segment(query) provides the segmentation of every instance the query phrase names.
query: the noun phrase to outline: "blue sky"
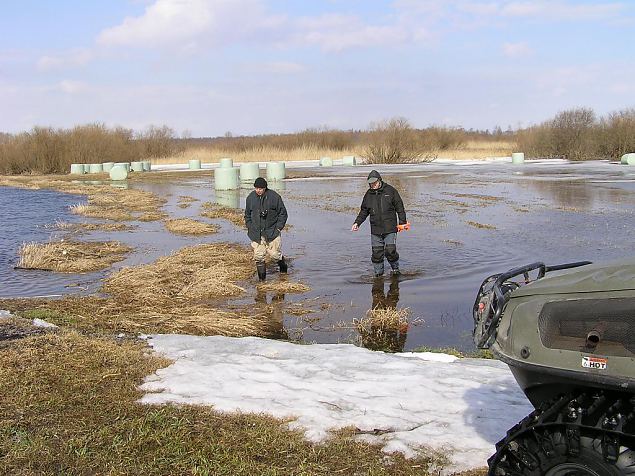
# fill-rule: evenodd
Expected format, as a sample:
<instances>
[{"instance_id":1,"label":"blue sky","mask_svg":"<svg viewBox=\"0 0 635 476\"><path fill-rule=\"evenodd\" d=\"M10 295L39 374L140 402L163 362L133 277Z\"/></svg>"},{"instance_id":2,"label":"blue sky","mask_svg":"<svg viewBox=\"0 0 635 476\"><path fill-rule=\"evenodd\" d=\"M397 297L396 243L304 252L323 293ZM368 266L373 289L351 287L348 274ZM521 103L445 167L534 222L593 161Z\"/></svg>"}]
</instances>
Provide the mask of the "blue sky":
<instances>
[{"instance_id":1,"label":"blue sky","mask_svg":"<svg viewBox=\"0 0 635 476\"><path fill-rule=\"evenodd\" d=\"M526 126L546 120L559 111L574 107L591 107L600 115L635 106L635 1L376 0L134 0L82 1L6 0L0 18L0 131L19 132L38 126L69 127L94 121L141 130L152 124L172 127L177 133L204 136L293 132L309 127L323 127L364 129L374 122L393 117L406 117L416 127L442 125L484 129Z\"/></svg>"}]
</instances>

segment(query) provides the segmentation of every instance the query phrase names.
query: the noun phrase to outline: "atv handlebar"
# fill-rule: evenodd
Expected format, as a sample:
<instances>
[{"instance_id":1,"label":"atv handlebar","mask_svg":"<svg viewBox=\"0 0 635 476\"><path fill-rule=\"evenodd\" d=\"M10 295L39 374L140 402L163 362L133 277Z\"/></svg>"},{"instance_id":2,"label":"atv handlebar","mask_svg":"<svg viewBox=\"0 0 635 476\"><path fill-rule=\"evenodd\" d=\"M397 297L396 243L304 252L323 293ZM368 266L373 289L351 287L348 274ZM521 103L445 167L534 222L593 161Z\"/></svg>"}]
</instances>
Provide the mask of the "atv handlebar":
<instances>
[{"instance_id":1,"label":"atv handlebar","mask_svg":"<svg viewBox=\"0 0 635 476\"><path fill-rule=\"evenodd\" d=\"M522 274L527 285L531 282L529 274L531 271L538 270L538 274L535 280L543 278L548 272L578 267L591 264L590 260L557 265L547 266L541 262L536 262L516 268L511 269L506 272L486 278L481 285L473 308L473 316L476 324L480 318L478 314L484 310L479 308L481 298L488 292L483 292L483 288L494 280L489 293L493 293L495 299L491 299L489 303L490 308L486 315L486 319L493 310L493 314L489 320L489 323L485 323L485 331L476 344L478 348L486 347L496 329L504 307L509 298L509 291L521 286L517 283L508 283L511 278L518 276ZM507 289L502 289L507 282L508 284Z\"/></svg>"}]
</instances>

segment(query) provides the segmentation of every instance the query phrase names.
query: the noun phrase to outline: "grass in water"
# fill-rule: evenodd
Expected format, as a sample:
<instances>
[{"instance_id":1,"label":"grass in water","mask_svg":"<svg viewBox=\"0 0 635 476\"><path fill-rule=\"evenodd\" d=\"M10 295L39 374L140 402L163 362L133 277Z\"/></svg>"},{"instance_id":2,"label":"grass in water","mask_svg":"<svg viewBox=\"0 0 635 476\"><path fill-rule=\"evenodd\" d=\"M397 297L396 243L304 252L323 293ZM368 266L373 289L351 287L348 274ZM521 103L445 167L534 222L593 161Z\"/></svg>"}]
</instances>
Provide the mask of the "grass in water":
<instances>
[{"instance_id":1,"label":"grass in water","mask_svg":"<svg viewBox=\"0 0 635 476\"><path fill-rule=\"evenodd\" d=\"M167 360L149 352L145 344L126 340L83 336L73 332L60 331L14 341L0 353L0 393L3 402L0 408L0 473L16 475L47 474L135 474L154 475L177 474L213 475L331 475L335 474L394 475L435 475L445 460L436 453L406 460L401 454L385 455L380 447L357 441L345 432L339 432L323 444L314 444L307 441L300 432L288 430L284 421L263 415L218 413L207 407L179 405L153 406L136 403L142 394L138 389L144 377L169 364Z\"/></svg>"},{"instance_id":2,"label":"grass in water","mask_svg":"<svg viewBox=\"0 0 635 476\"><path fill-rule=\"evenodd\" d=\"M242 210L223 206L209 202L205 202L201 204L201 211L200 215L212 219L224 219L229 221L238 227L245 228L244 211Z\"/></svg>"},{"instance_id":3,"label":"grass in water","mask_svg":"<svg viewBox=\"0 0 635 476\"><path fill-rule=\"evenodd\" d=\"M250 249L241 245L222 243L214 243L187 247L147 265L123 268L106 279L101 290L109 297L87 296L68 296L55 300L38 299L16 300L0 300L0 308L22 312L35 310L50 312L49 321L58 325L64 325L94 333L182 333L198 335L254 336L269 336L273 331L269 316L264 312L247 305L229 311L220 309L226 298L240 296L245 290L237 284L250 278L255 274Z\"/></svg>"},{"instance_id":4,"label":"grass in water","mask_svg":"<svg viewBox=\"0 0 635 476\"><path fill-rule=\"evenodd\" d=\"M47 228L54 228L59 230L76 231L103 231L107 232L116 231L130 231L137 227L121 223L71 223L62 221L58 221L51 225L47 225Z\"/></svg>"},{"instance_id":5,"label":"grass in water","mask_svg":"<svg viewBox=\"0 0 635 476\"><path fill-rule=\"evenodd\" d=\"M20 259L17 268L32 269L72 273L88 272L103 269L116 262L123 260L131 248L118 242L113 241L107 242L91 242L59 241L58 242L38 243L33 242L23 244L19 250Z\"/></svg>"},{"instance_id":6,"label":"grass in water","mask_svg":"<svg viewBox=\"0 0 635 476\"><path fill-rule=\"evenodd\" d=\"M218 232L218 226L206 223L196 220L188 218L178 218L176 219L169 219L164 222L166 229L172 233L184 235L199 235L212 234Z\"/></svg>"},{"instance_id":7,"label":"grass in water","mask_svg":"<svg viewBox=\"0 0 635 476\"><path fill-rule=\"evenodd\" d=\"M258 284L257 288L259 292L271 292L276 294L299 293L309 292L311 288L307 285L303 283L299 282L293 282L282 279L278 281L268 281Z\"/></svg>"}]
</instances>

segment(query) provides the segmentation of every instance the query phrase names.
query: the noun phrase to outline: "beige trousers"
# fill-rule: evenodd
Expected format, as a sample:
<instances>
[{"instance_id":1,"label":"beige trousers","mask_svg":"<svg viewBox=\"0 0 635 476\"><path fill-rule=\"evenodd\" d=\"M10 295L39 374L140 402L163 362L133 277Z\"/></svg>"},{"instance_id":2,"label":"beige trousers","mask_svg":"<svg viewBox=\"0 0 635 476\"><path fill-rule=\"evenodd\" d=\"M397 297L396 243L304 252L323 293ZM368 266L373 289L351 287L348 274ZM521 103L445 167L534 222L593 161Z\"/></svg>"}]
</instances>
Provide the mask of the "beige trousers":
<instances>
[{"instance_id":1,"label":"beige trousers","mask_svg":"<svg viewBox=\"0 0 635 476\"><path fill-rule=\"evenodd\" d=\"M254 252L254 260L257 262L264 262L268 255L273 261L278 261L282 258L281 245L281 237L280 235L273 240L268 243L264 237L261 238L261 242L259 243L252 241L251 246Z\"/></svg>"}]
</instances>

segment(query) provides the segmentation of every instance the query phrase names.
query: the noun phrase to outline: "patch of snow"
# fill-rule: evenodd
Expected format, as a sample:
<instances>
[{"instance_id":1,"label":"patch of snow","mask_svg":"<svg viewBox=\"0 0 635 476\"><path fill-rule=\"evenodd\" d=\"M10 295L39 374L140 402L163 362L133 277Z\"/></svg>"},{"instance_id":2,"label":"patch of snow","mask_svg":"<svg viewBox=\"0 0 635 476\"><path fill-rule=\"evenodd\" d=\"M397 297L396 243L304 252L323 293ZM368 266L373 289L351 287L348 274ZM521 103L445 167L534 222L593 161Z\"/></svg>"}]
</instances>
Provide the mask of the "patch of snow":
<instances>
[{"instance_id":1,"label":"patch of snow","mask_svg":"<svg viewBox=\"0 0 635 476\"><path fill-rule=\"evenodd\" d=\"M352 425L363 431L389 430L381 435L365 434L360 439L383 445L386 453L398 451L410 456L425 447L444 452L451 460L450 472L486 466L486 460L494 451L494 444L505 435L505 431L533 410L505 364L494 360L476 359L448 359L436 353L431 361L407 355L376 352L346 344L301 345L258 338L231 338L219 336L153 335L148 341L156 351L174 360L173 364L148 377L140 389L147 392L140 401L150 404L170 403L212 405L219 411L267 413L277 417L294 417L291 428L301 428L309 440L319 441L329 437L329 431Z\"/></svg>"},{"instance_id":2,"label":"patch of snow","mask_svg":"<svg viewBox=\"0 0 635 476\"><path fill-rule=\"evenodd\" d=\"M58 326L41 319L37 318L33 319L32 324L37 327L50 328L58 328Z\"/></svg>"},{"instance_id":3,"label":"patch of snow","mask_svg":"<svg viewBox=\"0 0 635 476\"><path fill-rule=\"evenodd\" d=\"M13 316L8 310L1 310L0 308L0 319L7 319Z\"/></svg>"},{"instance_id":4,"label":"patch of snow","mask_svg":"<svg viewBox=\"0 0 635 476\"><path fill-rule=\"evenodd\" d=\"M458 357L451 355L443 353L427 352L405 352L397 354L398 356L416 358L427 361L437 362L441 362L450 363L460 359Z\"/></svg>"}]
</instances>

